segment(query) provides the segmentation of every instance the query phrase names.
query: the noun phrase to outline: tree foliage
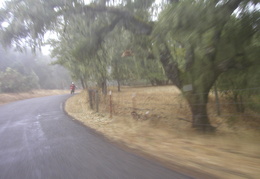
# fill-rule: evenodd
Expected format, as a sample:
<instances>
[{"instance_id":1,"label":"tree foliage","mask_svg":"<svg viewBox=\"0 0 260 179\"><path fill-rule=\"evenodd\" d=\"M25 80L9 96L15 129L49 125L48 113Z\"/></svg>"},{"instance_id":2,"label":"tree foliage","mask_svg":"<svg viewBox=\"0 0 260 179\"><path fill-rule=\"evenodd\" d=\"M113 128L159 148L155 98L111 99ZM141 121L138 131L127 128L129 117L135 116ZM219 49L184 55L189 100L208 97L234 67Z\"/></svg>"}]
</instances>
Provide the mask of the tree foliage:
<instances>
[{"instance_id":1,"label":"tree foliage","mask_svg":"<svg viewBox=\"0 0 260 179\"><path fill-rule=\"evenodd\" d=\"M245 9L241 10L238 16L234 15L234 11L245 4L240 1L193 1L192 3L184 0L170 5L160 14L159 21L154 31L154 36L157 37L155 41L158 49L158 53L167 75L177 87L179 87L188 101L193 115L193 126L202 130L212 130L207 114L208 93L219 76L221 74L234 68L248 67L255 63L254 58L249 57L253 52L247 53L256 47L252 42L255 34L258 33L259 26L258 21L259 17L259 13L255 11L251 12ZM192 88L187 91L185 87L187 84ZM185 52L177 55L177 51L181 52L183 48Z\"/></svg>"},{"instance_id":2,"label":"tree foliage","mask_svg":"<svg viewBox=\"0 0 260 179\"><path fill-rule=\"evenodd\" d=\"M3 50L3 48L0 48L0 65L1 79L0 92L19 92L28 91L34 89L61 89L68 86L72 82L66 70L59 66L50 66L51 60L49 57L41 55L40 53L34 54L28 52L26 53L22 53L16 52L12 50Z\"/></svg>"},{"instance_id":3,"label":"tree foliage","mask_svg":"<svg viewBox=\"0 0 260 179\"><path fill-rule=\"evenodd\" d=\"M30 90L34 88L37 84L38 80L36 75L34 74L32 74L28 76L24 76L20 73L17 71L13 69L8 67L5 71L0 73L0 79L1 83L0 84L0 88L1 92L9 93L18 92L22 92Z\"/></svg>"}]
</instances>

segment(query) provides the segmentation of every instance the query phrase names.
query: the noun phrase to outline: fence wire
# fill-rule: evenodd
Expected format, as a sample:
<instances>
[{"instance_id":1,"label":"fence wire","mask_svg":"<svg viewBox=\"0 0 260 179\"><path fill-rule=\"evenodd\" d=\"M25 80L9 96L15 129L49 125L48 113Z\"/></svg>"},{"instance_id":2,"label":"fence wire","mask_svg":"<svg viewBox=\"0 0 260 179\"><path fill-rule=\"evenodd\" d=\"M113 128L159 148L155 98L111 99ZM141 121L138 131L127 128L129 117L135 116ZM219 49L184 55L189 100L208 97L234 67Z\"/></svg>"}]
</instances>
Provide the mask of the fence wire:
<instances>
[{"instance_id":1,"label":"fence wire","mask_svg":"<svg viewBox=\"0 0 260 179\"><path fill-rule=\"evenodd\" d=\"M114 93L114 92L110 95L104 96L100 94L98 95L92 94L94 100L99 100L93 102L99 105L93 104L91 106L97 106L99 112L104 113L111 113L110 117L111 116L122 116L127 117L132 116L133 118L154 119L152 118L163 119L170 119L185 120L189 122L192 121L192 114L190 111L190 107L195 106L201 106L206 104L200 103L196 103L188 104L185 99L181 94L176 95L162 94L156 94L156 92L147 93L145 94L137 92L135 92L133 88L133 93ZM248 108L242 113L236 111L236 105L254 105L259 107L260 103L259 101L234 102L221 97L219 102L217 104L215 97L211 94L208 101L207 106L208 111L207 115L199 115L202 116L206 116L210 118L210 120L217 118L226 118L227 120L236 118L240 118L246 120L256 121L260 121L260 111L256 112ZM236 89L237 91L254 90L260 90L260 86L255 88L241 89ZM219 105L220 114L216 109ZM230 91L228 90L221 90L219 92ZM199 94L193 94L198 96Z\"/></svg>"}]
</instances>

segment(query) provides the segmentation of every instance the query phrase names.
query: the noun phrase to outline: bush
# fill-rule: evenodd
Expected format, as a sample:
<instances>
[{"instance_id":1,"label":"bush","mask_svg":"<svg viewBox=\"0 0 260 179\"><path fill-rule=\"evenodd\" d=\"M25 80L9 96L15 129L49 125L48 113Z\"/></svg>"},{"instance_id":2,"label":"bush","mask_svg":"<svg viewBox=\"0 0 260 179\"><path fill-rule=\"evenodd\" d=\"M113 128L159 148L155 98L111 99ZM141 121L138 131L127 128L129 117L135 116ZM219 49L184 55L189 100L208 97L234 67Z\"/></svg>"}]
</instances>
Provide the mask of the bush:
<instances>
[{"instance_id":1,"label":"bush","mask_svg":"<svg viewBox=\"0 0 260 179\"><path fill-rule=\"evenodd\" d=\"M37 76L32 74L27 76L22 75L22 74L17 71L13 69L8 67L5 72L1 72L0 75L0 91L6 93L25 92L37 87L38 81Z\"/></svg>"}]
</instances>

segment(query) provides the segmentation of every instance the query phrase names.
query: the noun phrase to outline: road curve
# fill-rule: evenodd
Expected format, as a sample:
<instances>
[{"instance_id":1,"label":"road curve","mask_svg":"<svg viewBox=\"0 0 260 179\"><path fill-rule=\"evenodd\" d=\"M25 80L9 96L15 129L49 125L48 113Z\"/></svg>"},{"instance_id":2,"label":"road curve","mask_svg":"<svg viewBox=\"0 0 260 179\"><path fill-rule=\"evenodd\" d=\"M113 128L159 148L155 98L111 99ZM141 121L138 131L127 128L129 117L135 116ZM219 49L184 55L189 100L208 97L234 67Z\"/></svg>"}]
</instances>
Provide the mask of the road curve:
<instances>
[{"instance_id":1,"label":"road curve","mask_svg":"<svg viewBox=\"0 0 260 179\"><path fill-rule=\"evenodd\" d=\"M79 123L74 121L64 113L62 106L65 101L70 95L61 95L57 96L53 96L24 100L0 106L0 179L185 179L192 178L166 168L156 163L122 150L92 132L87 128Z\"/></svg>"}]
</instances>

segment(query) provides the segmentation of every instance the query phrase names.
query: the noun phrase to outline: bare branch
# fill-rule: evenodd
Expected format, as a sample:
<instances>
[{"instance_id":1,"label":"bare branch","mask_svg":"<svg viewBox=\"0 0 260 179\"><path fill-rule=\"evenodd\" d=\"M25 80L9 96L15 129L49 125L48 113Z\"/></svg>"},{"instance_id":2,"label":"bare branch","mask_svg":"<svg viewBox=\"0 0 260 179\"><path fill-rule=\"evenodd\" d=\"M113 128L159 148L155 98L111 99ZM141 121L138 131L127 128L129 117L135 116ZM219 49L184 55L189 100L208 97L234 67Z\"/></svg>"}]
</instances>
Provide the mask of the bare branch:
<instances>
[{"instance_id":1,"label":"bare branch","mask_svg":"<svg viewBox=\"0 0 260 179\"><path fill-rule=\"evenodd\" d=\"M121 18L121 21L123 21L123 26L130 31L136 34L150 35L153 29L153 26L141 20L136 17L130 12L126 10L122 10L118 8L101 6L93 6L89 5L84 7L83 9L85 13L86 13L90 11L93 12L108 13L116 15L116 16Z\"/></svg>"},{"instance_id":2,"label":"bare branch","mask_svg":"<svg viewBox=\"0 0 260 179\"><path fill-rule=\"evenodd\" d=\"M225 60L219 63L216 68L217 68L217 69L220 73L225 72L232 68L235 68L238 64L236 60L236 58L241 57L242 57L245 55L240 53L238 54L237 54L233 57Z\"/></svg>"}]
</instances>

